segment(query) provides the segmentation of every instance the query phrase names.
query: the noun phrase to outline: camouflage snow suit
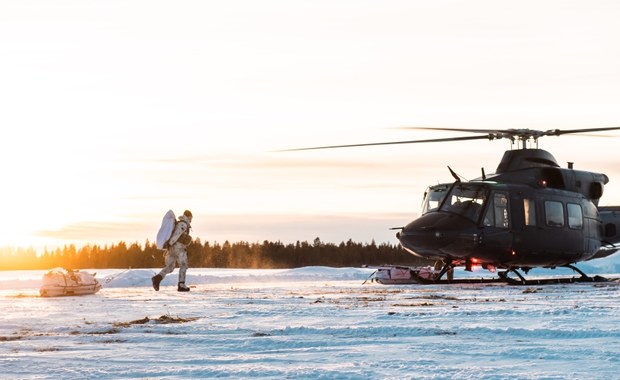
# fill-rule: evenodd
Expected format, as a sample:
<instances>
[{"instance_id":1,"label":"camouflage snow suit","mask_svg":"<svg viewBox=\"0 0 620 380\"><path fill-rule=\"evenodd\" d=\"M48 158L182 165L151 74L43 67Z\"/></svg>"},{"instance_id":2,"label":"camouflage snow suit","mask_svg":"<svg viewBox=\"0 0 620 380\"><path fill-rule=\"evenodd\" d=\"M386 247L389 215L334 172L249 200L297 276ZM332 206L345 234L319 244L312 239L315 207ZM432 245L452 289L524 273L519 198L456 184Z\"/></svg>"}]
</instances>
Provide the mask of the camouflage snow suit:
<instances>
[{"instance_id":1,"label":"camouflage snow suit","mask_svg":"<svg viewBox=\"0 0 620 380\"><path fill-rule=\"evenodd\" d=\"M159 273L162 279L168 274L172 273L175 268L175 263L178 263L179 267L178 283L185 283L186 273L188 266L188 260L186 246L192 241L189 232L191 227L189 218L184 215L181 215L178 221L169 240L169 245L165 255L165 262L166 266Z\"/></svg>"}]
</instances>

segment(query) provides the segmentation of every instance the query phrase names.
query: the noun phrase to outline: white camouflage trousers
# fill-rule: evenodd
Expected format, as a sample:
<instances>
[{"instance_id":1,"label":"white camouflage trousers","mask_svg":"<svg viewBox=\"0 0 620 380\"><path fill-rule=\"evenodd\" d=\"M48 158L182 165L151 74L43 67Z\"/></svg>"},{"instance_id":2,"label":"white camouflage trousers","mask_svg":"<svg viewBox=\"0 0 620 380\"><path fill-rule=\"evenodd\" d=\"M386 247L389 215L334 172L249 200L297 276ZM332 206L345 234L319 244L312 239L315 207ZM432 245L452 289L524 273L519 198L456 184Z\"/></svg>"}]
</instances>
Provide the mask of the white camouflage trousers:
<instances>
[{"instance_id":1,"label":"white camouflage trousers","mask_svg":"<svg viewBox=\"0 0 620 380\"><path fill-rule=\"evenodd\" d=\"M179 243L176 243L166 251L165 256L165 267L160 271L159 275L163 278L168 274L172 273L175 268L175 264L178 263L179 267L178 283L185 283L186 273L188 267L188 263L187 252L185 246Z\"/></svg>"}]
</instances>

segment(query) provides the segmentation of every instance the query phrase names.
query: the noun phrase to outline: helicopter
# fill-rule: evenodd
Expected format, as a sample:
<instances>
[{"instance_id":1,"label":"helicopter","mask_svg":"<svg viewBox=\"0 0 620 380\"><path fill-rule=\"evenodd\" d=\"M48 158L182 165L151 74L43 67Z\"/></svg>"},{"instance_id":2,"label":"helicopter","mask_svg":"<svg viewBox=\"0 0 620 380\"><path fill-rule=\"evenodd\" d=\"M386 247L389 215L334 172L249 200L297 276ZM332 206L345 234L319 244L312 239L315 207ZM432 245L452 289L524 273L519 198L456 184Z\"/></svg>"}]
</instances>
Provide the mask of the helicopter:
<instances>
[{"instance_id":1,"label":"helicopter","mask_svg":"<svg viewBox=\"0 0 620 380\"><path fill-rule=\"evenodd\" d=\"M413 128L406 129L430 130L473 133L468 136L418 140L323 146L293 149L286 151L361 147L398 144L433 143L482 139L510 139L512 148L506 151L494 173L486 174L482 168L481 177L465 182L448 166L455 181L429 186L423 197L421 215L404 226L393 228L402 247L411 254L440 263L440 270L430 278L414 278L414 282L425 283L455 282L451 275L455 267L462 266L469 271L475 266L499 273L499 281L521 284L532 283L521 274L538 267L548 268L567 267L580 274L580 278L548 279L549 282L574 282L606 280L601 277L590 277L576 267L576 263L608 256L619 250L620 236L620 206L598 206L609 178L605 174L574 169L572 163L563 169L550 152L538 148L538 139L547 136L620 130L618 127L564 130L500 129ZM537 279L535 283L545 283Z\"/></svg>"}]
</instances>

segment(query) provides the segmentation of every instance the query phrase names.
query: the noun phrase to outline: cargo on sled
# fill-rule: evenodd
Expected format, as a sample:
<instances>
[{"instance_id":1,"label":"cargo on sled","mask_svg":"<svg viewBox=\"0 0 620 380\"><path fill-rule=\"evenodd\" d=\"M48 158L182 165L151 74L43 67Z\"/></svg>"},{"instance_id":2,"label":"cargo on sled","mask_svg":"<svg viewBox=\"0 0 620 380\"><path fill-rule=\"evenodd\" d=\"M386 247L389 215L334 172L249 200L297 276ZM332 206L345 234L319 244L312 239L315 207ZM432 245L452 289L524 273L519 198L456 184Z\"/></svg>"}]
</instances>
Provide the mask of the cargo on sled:
<instances>
[{"instance_id":1,"label":"cargo on sled","mask_svg":"<svg viewBox=\"0 0 620 380\"><path fill-rule=\"evenodd\" d=\"M439 271L436 271L432 266L409 267L401 266L379 266L375 267L368 267L376 270L372 280L379 283L387 285L392 284L409 284L426 283L434 281Z\"/></svg>"},{"instance_id":2,"label":"cargo on sled","mask_svg":"<svg viewBox=\"0 0 620 380\"><path fill-rule=\"evenodd\" d=\"M40 296L45 297L70 296L93 294L97 292L101 289L101 285L95 277L95 275L87 272L83 272L76 270L71 270L60 268L55 268L46 273L43 277L42 285L40 289Z\"/></svg>"}]
</instances>

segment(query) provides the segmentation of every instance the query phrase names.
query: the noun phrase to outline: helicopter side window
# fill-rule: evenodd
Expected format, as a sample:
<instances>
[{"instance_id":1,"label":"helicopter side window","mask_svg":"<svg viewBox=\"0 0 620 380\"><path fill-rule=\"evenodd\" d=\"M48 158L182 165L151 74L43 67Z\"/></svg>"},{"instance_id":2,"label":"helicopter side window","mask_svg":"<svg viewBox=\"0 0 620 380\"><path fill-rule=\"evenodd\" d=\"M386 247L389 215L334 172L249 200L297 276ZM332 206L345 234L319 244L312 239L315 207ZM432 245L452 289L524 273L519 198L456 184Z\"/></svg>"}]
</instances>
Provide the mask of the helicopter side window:
<instances>
[{"instance_id":1,"label":"helicopter side window","mask_svg":"<svg viewBox=\"0 0 620 380\"><path fill-rule=\"evenodd\" d=\"M583 214L581 206L579 204L567 203L568 224L569 228L575 229L579 229L583 228Z\"/></svg>"},{"instance_id":2,"label":"helicopter side window","mask_svg":"<svg viewBox=\"0 0 620 380\"><path fill-rule=\"evenodd\" d=\"M546 225L553 227L564 227L564 211L562 203L557 201L545 201L545 205Z\"/></svg>"},{"instance_id":3,"label":"helicopter side window","mask_svg":"<svg viewBox=\"0 0 620 380\"><path fill-rule=\"evenodd\" d=\"M523 201L524 208L525 224L527 226L535 226L536 224L536 218L535 201L532 199L524 198Z\"/></svg>"},{"instance_id":4,"label":"helicopter side window","mask_svg":"<svg viewBox=\"0 0 620 380\"><path fill-rule=\"evenodd\" d=\"M502 228L509 228L509 221L508 198L507 194L503 193L494 193L492 197L492 202L489 206L485 215L484 222L484 226L492 226Z\"/></svg>"}]
</instances>

